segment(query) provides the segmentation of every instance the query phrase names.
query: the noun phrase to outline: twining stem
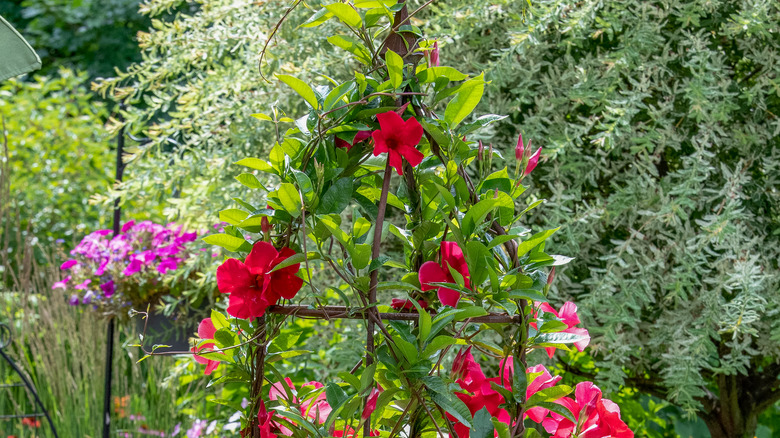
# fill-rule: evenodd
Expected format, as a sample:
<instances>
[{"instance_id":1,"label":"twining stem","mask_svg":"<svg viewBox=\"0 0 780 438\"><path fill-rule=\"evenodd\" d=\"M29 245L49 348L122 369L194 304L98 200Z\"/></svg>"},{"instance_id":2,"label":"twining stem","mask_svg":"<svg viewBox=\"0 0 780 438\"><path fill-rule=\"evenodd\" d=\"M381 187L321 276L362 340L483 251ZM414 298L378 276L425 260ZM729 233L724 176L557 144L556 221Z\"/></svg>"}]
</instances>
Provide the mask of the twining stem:
<instances>
[{"instance_id":1,"label":"twining stem","mask_svg":"<svg viewBox=\"0 0 780 438\"><path fill-rule=\"evenodd\" d=\"M371 260L372 263L379 258L380 247L384 220L386 211L390 180L392 173L388 154L388 158L384 173L382 189L378 206L378 210L374 233ZM366 360L366 366L373 364L374 346L374 319L378 317L378 312L376 307L377 297L376 299L378 280L379 266L376 266L370 274L370 278L368 298L369 307L366 312L373 314L373 318L367 318L367 332L366 345L367 349ZM371 422L370 417L365 421L364 432L364 436L370 436L371 428Z\"/></svg>"}]
</instances>

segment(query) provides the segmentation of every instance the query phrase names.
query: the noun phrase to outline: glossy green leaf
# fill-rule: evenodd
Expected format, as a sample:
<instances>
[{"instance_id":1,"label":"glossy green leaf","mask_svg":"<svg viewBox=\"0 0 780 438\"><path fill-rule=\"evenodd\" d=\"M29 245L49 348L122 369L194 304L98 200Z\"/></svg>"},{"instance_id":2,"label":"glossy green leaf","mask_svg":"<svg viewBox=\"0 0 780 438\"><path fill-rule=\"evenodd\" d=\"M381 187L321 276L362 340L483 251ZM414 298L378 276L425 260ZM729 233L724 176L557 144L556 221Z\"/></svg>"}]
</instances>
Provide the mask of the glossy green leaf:
<instances>
[{"instance_id":1,"label":"glossy green leaf","mask_svg":"<svg viewBox=\"0 0 780 438\"><path fill-rule=\"evenodd\" d=\"M356 28L360 28L362 25L362 20L358 12L346 3L332 3L324 6L324 7L341 21L349 26Z\"/></svg>"},{"instance_id":2,"label":"glossy green leaf","mask_svg":"<svg viewBox=\"0 0 780 438\"><path fill-rule=\"evenodd\" d=\"M403 68L404 62L402 58L397 54L391 50L386 51L386 63L390 80L391 83L394 89L398 89L401 85L403 81Z\"/></svg>"},{"instance_id":3,"label":"glossy green leaf","mask_svg":"<svg viewBox=\"0 0 780 438\"><path fill-rule=\"evenodd\" d=\"M371 65L372 61L370 51L364 46L360 40L349 36L339 35L335 35L327 38L330 43L351 53L355 56L358 61L366 65Z\"/></svg>"},{"instance_id":4,"label":"glossy green leaf","mask_svg":"<svg viewBox=\"0 0 780 438\"><path fill-rule=\"evenodd\" d=\"M291 216L296 217L300 215L302 206L299 193L295 186L289 183L282 183L277 191L277 195L283 207Z\"/></svg>"},{"instance_id":5,"label":"glossy green leaf","mask_svg":"<svg viewBox=\"0 0 780 438\"><path fill-rule=\"evenodd\" d=\"M479 76L469 80L462 84L461 88L454 98L450 101L445 110L445 115L444 119L453 129L473 111L481 99L484 92L485 83L484 73Z\"/></svg>"},{"instance_id":6,"label":"glossy green leaf","mask_svg":"<svg viewBox=\"0 0 780 438\"><path fill-rule=\"evenodd\" d=\"M315 109L319 107L316 95L313 89L305 82L295 77L288 75L277 74L276 77L291 88L302 97L309 105Z\"/></svg>"}]
</instances>

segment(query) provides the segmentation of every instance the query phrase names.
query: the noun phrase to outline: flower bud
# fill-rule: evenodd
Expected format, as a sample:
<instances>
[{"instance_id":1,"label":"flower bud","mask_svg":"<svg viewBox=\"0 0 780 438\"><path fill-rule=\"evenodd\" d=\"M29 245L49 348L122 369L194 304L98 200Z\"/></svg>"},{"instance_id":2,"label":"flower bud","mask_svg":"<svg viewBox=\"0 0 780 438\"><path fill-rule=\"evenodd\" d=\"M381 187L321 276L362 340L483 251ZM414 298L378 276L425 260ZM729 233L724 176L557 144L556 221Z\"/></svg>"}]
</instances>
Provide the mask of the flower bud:
<instances>
[{"instance_id":1,"label":"flower bud","mask_svg":"<svg viewBox=\"0 0 780 438\"><path fill-rule=\"evenodd\" d=\"M538 148L534 154L528 159L528 163L525 170L524 175L526 176L528 175L534 170L538 163L542 148Z\"/></svg>"},{"instance_id":2,"label":"flower bud","mask_svg":"<svg viewBox=\"0 0 780 438\"><path fill-rule=\"evenodd\" d=\"M547 278L547 286L549 286L553 283L555 275L555 267L553 266Z\"/></svg>"},{"instance_id":3,"label":"flower bud","mask_svg":"<svg viewBox=\"0 0 780 438\"><path fill-rule=\"evenodd\" d=\"M433 46L433 50L431 50L430 57L430 66L433 67L439 66L439 52L438 41L435 41Z\"/></svg>"},{"instance_id":4,"label":"flower bud","mask_svg":"<svg viewBox=\"0 0 780 438\"><path fill-rule=\"evenodd\" d=\"M521 133L518 138L517 144L515 150L515 155L517 160L519 161L523 159L524 155L524 145L522 135Z\"/></svg>"},{"instance_id":5,"label":"flower bud","mask_svg":"<svg viewBox=\"0 0 780 438\"><path fill-rule=\"evenodd\" d=\"M480 139L478 142L478 155L477 157L479 161L480 161L484 160L483 153L484 155L484 145L482 141Z\"/></svg>"}]
</instances>

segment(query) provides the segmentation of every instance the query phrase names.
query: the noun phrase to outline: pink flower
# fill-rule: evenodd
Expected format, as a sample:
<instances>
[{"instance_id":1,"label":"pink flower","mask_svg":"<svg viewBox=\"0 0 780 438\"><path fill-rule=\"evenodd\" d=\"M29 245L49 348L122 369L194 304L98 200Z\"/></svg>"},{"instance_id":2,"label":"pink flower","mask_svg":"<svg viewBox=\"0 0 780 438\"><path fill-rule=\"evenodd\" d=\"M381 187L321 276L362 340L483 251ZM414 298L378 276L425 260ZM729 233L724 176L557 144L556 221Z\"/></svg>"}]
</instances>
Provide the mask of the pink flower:
<instances>
[{"instance_id":1,"label":"pink flower","mask_svg":"<svg viewBox=\"0 0 780 438\"><path fill-rule=\"evenodd\" d=\"M130 276L139 272L143 266L142 260L138 258L133 258L123 272L123 275Z\"/></svg>"},{"instance_id":2,"label":"pink flower","mask_svg":"<svg viewBox=\"0 0 780 438\"><path fill-rule=\"evenodd\" d=\"M301 265L296 264L271 272L273 268L287 258L296 253L288 247L278 251L268 242L260 241L255 243L252 250L244 262L231 258L224 262L217 270L217 280L219 292L230 294L227 311L230 315L238 318L251 320L264 314L268 306L275 304L281 298L292 299L303 285L303 280L296 275Z\"/></svg>"},{"instance_id":3,"label":"pink flower","mask_svg":"<svg viewBox=\"0 0 780 438\"><path fill-rule=\"evenodd\" d=\"M52 289L52 290L57 289L66 289L67 287L67 283L71 280L71 276L69 275L67 276L61 280L53 284Z\"/></svg>"},{"instance_id":4,"label":"pink flower","mask_svg":"<svg viewBox=\"0 0 780 438\"><path fill-rule=\"evenodd\" d=\"M367 420L375 410L378 398L380 392L378 388L374 388L371 392L368 398L367 397L366 405L361 416L362 420Z\"/></svg>"},{"instance_id":5,"label":"pink flower","mask_svg":"<svg viewBox=\"0 0 780 438\"><path fill-rule=\"evenodd\" d=\"M165 274L168 270L174 271L178 269L178 265L182 260L179 258L174 257L170 257L162 260L156 267L157 271L161 274Z\"/></svg>"},{"instance_id":6,"label":"pink flower","mask_svg":"<svg viewBox=\"0 0 780 438\"><path fill-rule=\"evenodd\" d=\"M549 372L542 364L527 368L527 374L536 375L528 385L526 392L526 401L538 391L555 386L562 378L561 376L552 376ZM533 421L537 423L541 423L550 411L539 406L528 409L525 414Z\"/></svg>"},{"instance_id":7,"label":"pink flower","mask_svg":"<svg viewBox=\"0 0 780 438\"><path fill-rule=\"evenodd\" d=\"M524 174L526 176L528 175L534 170L538 163L542 148L538 148L529 159ZM530 142L529 140L529 144L530 146Z\"/></svg>"},{"instance_id":8,"label":"pink flower","mask_svg":"<svg viewBox=\"0 0 780 438\"><path fill-rule=\"evenodd\" d=\"M566 302L559 311L555 311L548 303L542 303L539 309L546 313L550 313L559 318L563 323L567 325L567 328L561 332L580 335L582 338L574 343L576 347L579 351L583 351L585 347L589 344L590 338L588 329L573 327L581 322L576 314L577 306L572 302ZM551 359L556 349L555 347L547 347L546 350ZM536 322L531 322L531 327L538 330Z\"/></svg>"},{"instance_id":9,"label":"pink flower","mask_svg":"<svg viewBox=\"0 0 780 438\"><path fill-rule=\"evenodd\" d=\"M125 233L131 229L134 226L135 222L134 220L129 220L131 221L128 221L123 225L121 229L121 233Z\"/></svg>"},{"instance_id":10,"label":"pink flower","mask_svg":"<svg viewBox=\"0 0 780 438\"><path fill-rule=\"evenodd\" d=\"M278 436L272 433L271 429L275 424L273 420L274 411L268 412L263 401L261 399L258 411L258 426L260 429L260 438L275 438ZM241 435L244 436L243 432Z\"/></svg>"},{"instance_id":11,"label":"pink flower","mask_svg":"<svg viewBox=\"0 0 780 438\"><path fill-rule=\"evenodd\" d=\"M437 289L437 295L442 304L447 306L456 307L460 297L460 293L455 290L441 286L432 285L429 283L457 283L450 272L450 268L456 271L463 277L466 288L470 288L469 278L470 274L462 250L456 242L445 242L441 242L441 264L431 261L424 263L421 267L419 273L419 278L421 285L423 291Z\"/></svg>"},{"instance_id":12,"label":"pink flower","mask_svg":"<svg viewBox=\"0 0 780 438\"><path fill-rule=\"evenodd\" d=\"M67 270L79 264L80 263L76 260L69 260L60 265L60 269L63 270Z\"/></svg>"},{"instance_id":13,"label":"pink flower","mask_svg":"<svg viewBox=\"0 0 780 438\"><path fill-rule=\"evenodd\" d=\"M407 299L399 299L393 298L391 302L391 307L395 310L416 310L416 308L411 300ZM427 309L429 305L426 300L417 300L418 303L423 309Z\"/></svg>"},{"instance_id":14,"label":"pink flower","mask_svg":"<svg viewBox=\"0 0 780 438\"><path fill-rule=\"evenodd\" d=\"M103 291L104 295L106 298L110 298L115 292L115 285L113 280L109 280L108 282L104 283L99 286L102 291Z\"/></svg>"},{"instance_id":15,"label":"pink flower","mask_svg":"<svg viewBox=\"0 0 780 438\"><path fill-rule=\"evenodd\" d=\"M85 290L89 287L87 286L93 281L90 279L86 279L81 283L75 286L75 289L80 290Z\"/></svg>"},{"instance_id":16,"label":"pink flower","mask_svg":"<svg viewBox=\"0 0 780 438\"><path fill-rule=\"evenodd\" d=\"M419 143L423 134L423 128L417 120L413 117L405 121L395 111L391 111L376 115L381 129L373 131L372 136L375 142L373 155L377 156L383 153L387 153L390 166L396 169L398 174L402 176L402 158L406 159L413 168L420 164L424 156L416 147Z\"/></svg>"},{"instance_id":17,"label":"pink flower","mask_svg":"<svg viewBox=\"0 0 780 438\"><path fill-rule=\"evenodd\" d=\"M213 339L216 333L216 329L210 317L201 321L198 328L198 336L202 339ZM219 366L220 362L215 360L205 358L196 354L195 353L194 358L197 362L206 366L204 373L205 375L209 375ZM190 352L197 353L205 350L205 352L211 351L215 348L215 343L206 343L199 347L192 347Z\"/></svg>"},{"instance_id":18,"label":"pink flower","mask_svg":"<svg viewBox=\"0 0 780 438\"><path fill-rule=\"evenodd\" d=\"M552 438L569 438L573 434L580 438L600 438L604 437L619 438L633 438L634 434L620 418L619 406L609 400L603 399L600 389L591 382L581 382L575 388L575 399L565 397L555 402L569 409L578 422L574 423L562 416L551 411L550 416L543 421L542 425L548 433L554 434Z\"/></svg>"},{"instance_id":19,"label":"pink flower","mask_svg":"<svg viewBox=\"0 0 780 438\"><path fill-rule=\"evenodd\" d=\"M355 136L352 142L350 143L342 139L337 136L335 138L335 146L341 148L345 148L350 151L352 147L357 144L372 137L371 131L358 131Z\"/></svg>"}]
</instances>

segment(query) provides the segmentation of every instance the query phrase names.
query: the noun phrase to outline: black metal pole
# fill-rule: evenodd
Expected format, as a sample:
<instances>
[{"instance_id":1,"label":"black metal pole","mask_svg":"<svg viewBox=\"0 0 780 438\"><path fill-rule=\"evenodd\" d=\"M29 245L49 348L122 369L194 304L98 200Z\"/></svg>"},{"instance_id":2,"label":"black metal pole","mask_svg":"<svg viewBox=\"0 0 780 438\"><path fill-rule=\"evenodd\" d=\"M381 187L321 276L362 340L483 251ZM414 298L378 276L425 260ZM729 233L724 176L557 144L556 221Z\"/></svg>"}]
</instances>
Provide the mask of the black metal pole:
<instances>
[{"instance_id":1,"label":"black metal pole","mask_svg":"<svg viewBox=\"0 0 780 438\"><path fill-rule=\"evenodd\" d=\"M106 341L105 377L104 392L103 438L109 438L111 426L111 393L113 368L114 333L115 325L115 321L113 316L108 322ZM121 182L124 170L123 154L124 144L124 127L122 127L119 132L117 139L116 164L116 182ZM119 235L120 230L121 211L119 196L114 200L113 219L113 236ZM120 104L120 110L125 107ZM121 122L121 112L118 116Z\"/></svg>"}]
</instances>

